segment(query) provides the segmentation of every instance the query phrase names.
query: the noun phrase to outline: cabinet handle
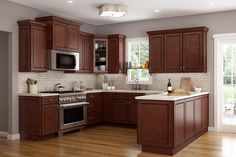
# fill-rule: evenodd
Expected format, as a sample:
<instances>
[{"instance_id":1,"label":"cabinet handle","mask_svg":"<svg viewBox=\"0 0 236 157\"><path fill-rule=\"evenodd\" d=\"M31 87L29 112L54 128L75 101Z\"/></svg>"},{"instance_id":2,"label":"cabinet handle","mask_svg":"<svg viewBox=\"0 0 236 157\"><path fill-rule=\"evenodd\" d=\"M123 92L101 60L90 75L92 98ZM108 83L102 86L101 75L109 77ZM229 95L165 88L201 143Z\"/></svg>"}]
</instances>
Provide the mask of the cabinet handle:
<instances>
[{"instance_id":1,"label":"cabinet handle","mask_svg":"<svg viewBox=\"0 0 236 157\"><path fill-rule=\"evenodd\" d=\"M185 70L185 66L183 66L183 70Z\"/></svg>"}]
</instances>

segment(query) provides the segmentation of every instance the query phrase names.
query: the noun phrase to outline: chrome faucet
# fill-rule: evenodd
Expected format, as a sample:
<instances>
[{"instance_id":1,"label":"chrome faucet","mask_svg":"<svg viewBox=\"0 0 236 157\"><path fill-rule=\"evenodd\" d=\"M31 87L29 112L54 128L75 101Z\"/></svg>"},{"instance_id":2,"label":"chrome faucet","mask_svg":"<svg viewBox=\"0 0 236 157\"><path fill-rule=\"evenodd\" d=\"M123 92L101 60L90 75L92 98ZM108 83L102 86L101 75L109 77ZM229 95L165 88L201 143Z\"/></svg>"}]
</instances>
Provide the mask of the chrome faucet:
<instances>
[{"instance_id":1,"label":"chrome faucet","mask_svg":"<svg viewBox=\"0 0 236 157\"><path fill-rule=\"evenodd\" d=\"M55 83L54 90L55 91L64 91L65 90L65 86L62 86L61 83L57 83L56 85Z\"/></svg>"}]
</instances>

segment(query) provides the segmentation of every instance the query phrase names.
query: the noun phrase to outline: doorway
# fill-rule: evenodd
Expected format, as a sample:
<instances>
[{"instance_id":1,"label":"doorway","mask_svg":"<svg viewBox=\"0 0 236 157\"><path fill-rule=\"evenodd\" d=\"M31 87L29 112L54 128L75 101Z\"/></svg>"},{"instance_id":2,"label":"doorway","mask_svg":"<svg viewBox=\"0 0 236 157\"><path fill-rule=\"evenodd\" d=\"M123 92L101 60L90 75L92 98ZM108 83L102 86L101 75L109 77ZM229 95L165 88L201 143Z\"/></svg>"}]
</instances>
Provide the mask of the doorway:
<instances>
[{"instance_id":1,"label":"doorway","mask_svg":"<svg viewBox=\"0 0 236 157\"><path fill-rule=\"evenodd\" d=\"M215 42L215 61L214 59L215 65L215 96L214 94L215 100L215 124L217 131L225 132L229 132L236 133L236 34L225 34L221 35L216 35L214 36Z\"/></svg>"},{"instance_id":2,"label":"doorway","mask_svg":"<svg viewBox=\"0 0 236 157\"><path fill-rule=\"evenodd\" d=\"M8 32L0 31L0 75L1 73L0 80L0 89L1 87L0 94L0 134L3 136L7 136L8 130L8 98L9 82L9 65L9 34Z\"/></svg>"}]
</instances>

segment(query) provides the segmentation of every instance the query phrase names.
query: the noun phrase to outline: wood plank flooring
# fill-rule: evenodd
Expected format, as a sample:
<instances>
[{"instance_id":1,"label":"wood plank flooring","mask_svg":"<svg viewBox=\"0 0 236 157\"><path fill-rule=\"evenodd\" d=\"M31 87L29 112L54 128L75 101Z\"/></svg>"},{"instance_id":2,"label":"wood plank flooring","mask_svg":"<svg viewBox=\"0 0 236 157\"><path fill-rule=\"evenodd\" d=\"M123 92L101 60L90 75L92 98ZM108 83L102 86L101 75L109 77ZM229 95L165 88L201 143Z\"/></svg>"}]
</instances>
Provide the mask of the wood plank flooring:
<instances>
[{"instance_id":1,"label":"wood plank flooring","mask_svg":"<svg viewBox=\"0 0 236 157\"><path fill-rule=\"evenodd\" d=\"M43 141L33 141L27 140L13 141L9 141L0 138L0 157L160 157L165 155L141 152L141 147L136 144L136 129L107 126L96 126L91 128L78 132L67 134L65 136ZM222 133L208 132L189 145L184 149L175 155L177 157L236 157L236 134Z\"/></svg>"}]
</instances>

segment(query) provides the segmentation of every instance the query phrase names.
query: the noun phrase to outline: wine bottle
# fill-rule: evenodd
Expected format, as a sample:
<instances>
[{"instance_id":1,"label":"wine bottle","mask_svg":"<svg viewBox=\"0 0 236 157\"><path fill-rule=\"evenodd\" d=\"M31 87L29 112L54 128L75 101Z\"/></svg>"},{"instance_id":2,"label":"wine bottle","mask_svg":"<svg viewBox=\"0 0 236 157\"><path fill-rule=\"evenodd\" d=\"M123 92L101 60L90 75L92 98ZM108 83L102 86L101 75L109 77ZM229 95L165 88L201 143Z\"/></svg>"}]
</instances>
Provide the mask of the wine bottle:
<instances>
[{"instance_id":1,"label":"wine bottle","mask_svg":"<svg viewBox=\"0 0 236 157\"><path fill-rule=\"evenodd\" d=\"M167 85L167 92L170 93L172 92L172 88L170 80L170 77Z\"/></svg>"}]
</instances>

